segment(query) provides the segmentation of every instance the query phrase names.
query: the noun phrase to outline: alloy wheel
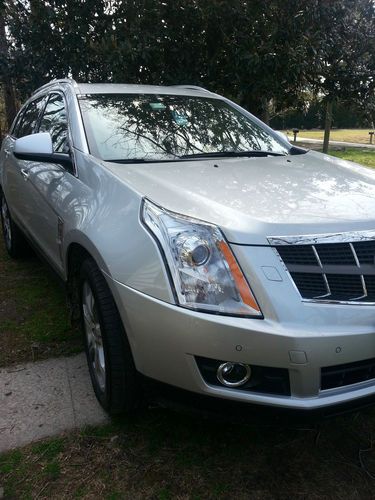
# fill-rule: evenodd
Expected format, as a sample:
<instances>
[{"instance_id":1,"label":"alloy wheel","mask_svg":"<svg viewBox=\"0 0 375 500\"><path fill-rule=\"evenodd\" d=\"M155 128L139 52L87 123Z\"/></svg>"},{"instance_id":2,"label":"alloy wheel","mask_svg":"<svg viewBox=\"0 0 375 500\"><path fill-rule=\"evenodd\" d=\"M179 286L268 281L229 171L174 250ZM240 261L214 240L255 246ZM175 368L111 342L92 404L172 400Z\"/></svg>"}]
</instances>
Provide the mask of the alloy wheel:
<instances>
[{"instance_id":1,"label":"alloy wheel","mask_svg":"<svg viewBox=\"0 0 375 500\"><path fill-rule=\"evenodd\" d=\"M89 283L85 281L82 288L82 302L84 326L87 344L89 362L91 363L91 368L99 387L102 392L105 392L106 386L106 367L102 333L94 296Z\"/></svg>"}]
</instances>

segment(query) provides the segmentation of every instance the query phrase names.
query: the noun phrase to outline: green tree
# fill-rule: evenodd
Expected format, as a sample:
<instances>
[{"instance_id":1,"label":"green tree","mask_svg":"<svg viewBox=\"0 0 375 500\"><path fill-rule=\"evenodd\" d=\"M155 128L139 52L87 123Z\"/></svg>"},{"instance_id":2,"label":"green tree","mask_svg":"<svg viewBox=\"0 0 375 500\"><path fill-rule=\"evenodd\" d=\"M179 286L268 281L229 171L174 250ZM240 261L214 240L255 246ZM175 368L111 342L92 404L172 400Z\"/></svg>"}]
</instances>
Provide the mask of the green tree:
<instances>
[{"instance_id":1,"label":"green tree","mask_svg":"<svg viewBox=\"0 0 375 500\"><path fill-rule=\"evenodd\" d=\"M1 103L4 110L6 126L9 128L16 114L16 106L14 90L11 79L10 60L9 56L8 41L6 36L5 19L5 4L0 0L0 75L2 96ZM0 120L0 139L3 132L1 124L2 125L3 120Z\"/></svg>"},{"instance_id":2,"label":"green tree","mask_svg":"<svg viewBox=\"0 0 375 500\"><path fill-rule=\"evenodd\" d=\"M268 122L271 112L278 113L283 109L293 107L305 98L308 89L329 103L338 98L365 99L373 87L374 61L374 0L210 0L84 0L6 0L5 21L8 28L8 47L7 70L22 98L40 85L53 78L71 76L78 80L159 84L192 84L201 85L232 98Z\"/></svg>"},{"instance_id":3,"label":"green tree","mask_svg":"<svg viewBox=\"0 0 375 500\"><path fill-rule=\"evenodd\" d=\"M375 84L374 76L375 72L375 6L373 0L332 0L328 1L316 0L311 0L306 12L305 18L308 24L315 27L314 31L310 30L310 42L307 49L308 57L311 64L308 74L308 80L315 92L322 96L326 106L325 132L324 139L324 152L328 151L329 139L332 122L332 115L333 103L338 99L363 102L373 93Z\"/></svg>"}]
</instances>

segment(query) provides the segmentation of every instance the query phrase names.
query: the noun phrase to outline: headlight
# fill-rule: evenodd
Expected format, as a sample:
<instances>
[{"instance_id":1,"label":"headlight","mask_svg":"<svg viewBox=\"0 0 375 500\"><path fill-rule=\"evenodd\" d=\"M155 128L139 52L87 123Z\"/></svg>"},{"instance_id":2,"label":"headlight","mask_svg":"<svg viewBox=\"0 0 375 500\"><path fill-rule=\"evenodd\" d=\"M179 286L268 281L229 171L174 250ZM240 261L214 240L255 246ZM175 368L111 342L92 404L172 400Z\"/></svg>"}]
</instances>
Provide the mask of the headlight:
<instances>
[{"instance_id":1,"label":"headlight","mask_svg":"<svg viewBox=\"0 0 375 500\"><path fill-rule=\"evenodd\" d=\"M222 314L262 317L262 313L236 260L222 233L216 226L168 211L145 199L143 206L143 221L154 235L161 246L167 261L179 304L185 307L197 310Z\"/></svg>"}]
</instances>

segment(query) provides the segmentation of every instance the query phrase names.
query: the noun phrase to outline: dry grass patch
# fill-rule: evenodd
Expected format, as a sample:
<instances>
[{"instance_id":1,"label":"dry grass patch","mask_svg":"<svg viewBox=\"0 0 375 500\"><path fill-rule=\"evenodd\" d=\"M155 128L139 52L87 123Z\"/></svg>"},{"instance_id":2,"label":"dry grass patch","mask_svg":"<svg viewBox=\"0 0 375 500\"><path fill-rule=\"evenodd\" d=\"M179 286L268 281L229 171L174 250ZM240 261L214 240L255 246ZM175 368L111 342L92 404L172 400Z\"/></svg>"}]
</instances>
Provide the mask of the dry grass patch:
<instances>
[{"instance_id":1,"label":"dry grass patch","mask_svg":"<svg viewBox=\"0 0 375 500\"><path fill-rule=\"evenodd\" d=\"M335 141L352 142L354 143L369 144L369 140L370 138L369 133L372 129L332 129L330 136L330 140ZM300 130L297 139L302 138L306 138L323 140L324 134L324 130ZM288 130L284 131L289 135L288 136L293 138L293 134L292 130ZM374 142L375 144L375 137Z\"/></svg>"},{"instance_id":2,"label":"dry grass patch","mask_svg":"<svg viewBox=\"0 0 375 500\"><path fill-rule=\"evenodd\" d=\"M143 414L136 420L122 420L105 427L89 429L60 438L41 442L0 457L0 484L5 487L6 498L69 499L73 498L136 499L215 499L219 498L258 499L355 499L372 498L375 484L375 452L373 441L375 411L371 410L311 425L276 422L267 423L257 420L245 425L218 422L155 408Z\"/></svg>"}]
</instances>

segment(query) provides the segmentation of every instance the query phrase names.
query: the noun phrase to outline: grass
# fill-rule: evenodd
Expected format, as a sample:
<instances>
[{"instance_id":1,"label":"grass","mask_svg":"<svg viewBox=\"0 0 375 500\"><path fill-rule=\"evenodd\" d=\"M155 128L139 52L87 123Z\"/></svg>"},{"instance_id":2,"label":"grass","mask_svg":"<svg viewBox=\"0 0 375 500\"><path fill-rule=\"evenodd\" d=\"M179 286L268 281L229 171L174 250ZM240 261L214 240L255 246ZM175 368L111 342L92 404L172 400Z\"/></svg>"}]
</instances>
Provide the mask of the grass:
<instances>
[{"instance_id":1,"label":"grass","mask_svg":"<svg viewBox=\"0 0 375 500\"><path fill-rule=\"evenodd\" d=\"M369 133L372 129L332 129L330 136L330 140L335 141L352 142L356 143L369 144L369 140L370 138ZM304 138L318 139L323 140L324 132L323 130L300 130L300 131L297 137L298 141L299 137ZM288 136L293 137L293 133L291 129L284 132L286 132ZM375 145L375 136L373 142Z\"/></svg>"},{"instance_id":2,"label":"grass","mask_svg":"<svg viewBox=\"0 0 375 500\"><path fill-rule=\"evenodd\" d=\"M0 456L0 484L5 490L5 499L47 498L161 499L214 499L227 498L250 499L352 499L373 498L375 471L375 450L373 440L375 410L368 410L348 416L343 416L311 425L276 422L253 419L247 424L224 423L160 409L153 409L133 420L129 419L118 420L105 427L84 429L61 437L44 441Z\"/></svg>"},{"instance_id":3,"label":"grass","mask_svg":"<svg viewBox=\"0 0 375 500\"><path fill-rule=\"evenodd\" d=\"M344 150L331 150L330 153L332 155L343 159L352 161L363 165L369 167L375 168L375 150L364 149L356 148L347 148Z\"/></svg>"},{"instance_id":4,"label":"grass","mask_svg":"<svg viewBox=\"0 0 375 500\"><path fill-rule=\"evenodd\" d=\"M80 334L70 324L64 289L58 282L47 266L34 256L30 249L30 257L24 260L15 261L9 258L3 245L1 233L0 250L0 366L5 366L15 363L34 360L76 352L81 350Z\"/></svg>"}]
</instances>

